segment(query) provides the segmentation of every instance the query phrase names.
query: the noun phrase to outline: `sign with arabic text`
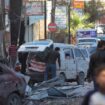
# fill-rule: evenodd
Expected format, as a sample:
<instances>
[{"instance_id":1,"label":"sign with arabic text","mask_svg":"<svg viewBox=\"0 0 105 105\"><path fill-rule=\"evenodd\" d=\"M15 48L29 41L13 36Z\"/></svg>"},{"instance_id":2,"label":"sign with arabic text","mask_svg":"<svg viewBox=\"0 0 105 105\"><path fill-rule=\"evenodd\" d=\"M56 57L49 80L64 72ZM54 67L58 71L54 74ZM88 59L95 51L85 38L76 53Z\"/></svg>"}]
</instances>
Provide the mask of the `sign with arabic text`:
<instances>
[{"instance_id":1,"label":"sign with arabic text","mask_svg":"<svg viewBox=\"0 0 105 105\"><path fill-rule=\"evenodd\" d=\"M44 13L44 7L43 2L26 2L26 16L39 15L43 15Z\"/></svg>"},{"instance_id":2,"label":"sign with arabic text","mask_svg":"<svg viewBox=\"0 0 105 105\"><path fill-rule=\"evenodd\" d=\"M55 23L56 23L58 28L61 29L66 29L67 27L67 10L66 6L58 6L56 7L55 16Z\"/></svg>"}]
</instances>

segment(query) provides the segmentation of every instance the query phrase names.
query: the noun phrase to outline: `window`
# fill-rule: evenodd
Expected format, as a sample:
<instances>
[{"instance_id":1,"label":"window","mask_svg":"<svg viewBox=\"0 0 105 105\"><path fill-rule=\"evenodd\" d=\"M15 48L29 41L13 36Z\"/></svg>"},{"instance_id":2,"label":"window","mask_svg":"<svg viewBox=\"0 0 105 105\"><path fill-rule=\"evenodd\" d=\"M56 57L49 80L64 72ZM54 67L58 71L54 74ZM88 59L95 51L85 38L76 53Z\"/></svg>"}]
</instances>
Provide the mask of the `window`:
<instances>
[{"instance_id":1,"label":"window","mask_svg":"<svg viewBox=\"0 0 105 105\"><path fill-rule=\"evenodd\" d=\"M81 39L80 38L79 43L90 42L95 42L96 44L96 40L94 39Z\"/></svg>"},{"instance_id":2,"label":"window","mask_svg":"<svg viewBox=\"0 0 105 105\"><path fill-rule=\"evenodd\" d=\"M85 49L81 49L81 53L87 58L88 58L88 54L86 50Z\"/></svg>"},{"instance_id":3,"label":"window","mask_svg":"<svg viewBox=\"0 0 105 105\"><path fill-rule=\"evenodd\" d=\"M83 58L83 56L80 50L78 49L73 50L75 51L75 54L76 58Z\"/></svg>"},{"instance_id":4,"label":"window","mask_svg":"<svg viewBox=\"0 0 105 105\"><path fill-rule=\"evenodd\" d=\"M73 58L73 53L72 49L64 49L65 57L65 59L73 59L74 57Z\"/></svg>"}]
</instances>

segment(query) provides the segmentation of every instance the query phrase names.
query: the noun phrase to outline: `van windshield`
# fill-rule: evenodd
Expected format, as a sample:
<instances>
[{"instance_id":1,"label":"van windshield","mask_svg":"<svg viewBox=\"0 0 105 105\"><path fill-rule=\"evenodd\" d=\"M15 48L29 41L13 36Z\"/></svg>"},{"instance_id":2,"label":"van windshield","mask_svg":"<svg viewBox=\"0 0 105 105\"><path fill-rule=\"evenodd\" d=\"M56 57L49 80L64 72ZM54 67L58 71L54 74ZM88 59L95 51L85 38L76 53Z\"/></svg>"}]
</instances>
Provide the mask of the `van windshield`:
<instances>
[{"instance_id":1,"label":"van windshield","mask_svg":"<svg viewBox=\"0 0 105 105\"><path fill-rule=\"evenodd\" d=\"M96 42L96 40L94 39L81 39L80 38L79 43L91 42Z\"/></svg>"},{"instance_id":2,"label":"van windshield","mask_svg":"<svg viewBox=\"0 0 105 105\"><path fill-rule=\"evenodd\" d=\"M39 62L44 62L44 52L39 52L35 53L30 53L28 57L29 62L31 59L34 59Z\"/></svg>"},{"instance_id":3,"label":"van windshield","mask_svg":"<svg viewBox=\"0 0 105 105\"><path fill-rule=\"evenodd\" d=\"M40 72L41 72L41 73L45 71L46 65L45 60L43 54L44 56L43 52L39 52L37 53L30 53L27 60L27 66L28 70L34 71L37 72L35 71Z\"/></svg>"},{"instance_id":4,"label":"van windshield","mask_svg":"<svg viewBox=\"0 0 105 105\"><path fill-rule=\"evenodd\" d=\"M46 47L45 51L41 52L40 51L36 52L32 52L28 54L30 55L28 56L29 60L34 58L36 61L41 62L45 62L45 60L48 54L51 49L47 48Z\"/></svg>"}]
</instances>

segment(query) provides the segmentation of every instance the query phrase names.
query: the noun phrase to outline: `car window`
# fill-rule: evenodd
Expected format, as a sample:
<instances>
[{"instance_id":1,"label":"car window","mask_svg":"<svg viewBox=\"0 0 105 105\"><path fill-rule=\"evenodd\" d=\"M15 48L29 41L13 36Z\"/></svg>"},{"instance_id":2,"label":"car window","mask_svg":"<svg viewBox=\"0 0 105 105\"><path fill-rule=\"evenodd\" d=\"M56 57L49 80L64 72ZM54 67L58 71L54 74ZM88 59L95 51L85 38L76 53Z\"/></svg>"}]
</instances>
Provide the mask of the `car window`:
<instances>
[{"instance_id":1,"label":"car window","mask_svg":"<svg viewBox=\"0 0 105 105\"><path fill-rule=\"evenodd\" d=\"M64 49L65 59L73 59L74 58L72 49Z\"/></svg>"},{"instance_id":2,"label":"car window","mask_svg":"<svg viewBox=\"0 0 105 105\"><path fill-rule=\"evenodd\" d=\"M82 54L87 58L88 58L88 54L86 50L85 49L81 49Z\"/></svg>"},{"instance_id":3,"label":"car window","mask_svg":"<svg viewBox=\"0 0 105 105\"><path fill-rule=\"evenodd\" d=\"M84 58L80 50L78 49L73 50L75 51L75 54L76 58L83 58L84 60Z\"/></svg>"}]
</instances>

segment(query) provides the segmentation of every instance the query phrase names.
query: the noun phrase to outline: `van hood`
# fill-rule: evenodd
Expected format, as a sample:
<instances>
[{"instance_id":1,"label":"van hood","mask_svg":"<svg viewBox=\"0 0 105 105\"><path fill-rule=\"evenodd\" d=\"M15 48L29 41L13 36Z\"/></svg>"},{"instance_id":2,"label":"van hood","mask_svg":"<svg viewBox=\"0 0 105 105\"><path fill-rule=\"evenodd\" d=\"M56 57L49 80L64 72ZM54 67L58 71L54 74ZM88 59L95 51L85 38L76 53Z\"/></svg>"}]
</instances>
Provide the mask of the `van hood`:
<instances>
[{"instance_id":1,"label":"van hood","mask_svg":"<svg viewBox=\"0 0 105 105\"><path fill-rule=\"evenodd\" d=\"M46 40L42 41L38 41L28 42L24 44L19 47L18 52L43 52L46 48L51 46L53 43L53 41L51 40Z\"/></svg>"}]
</instances>

